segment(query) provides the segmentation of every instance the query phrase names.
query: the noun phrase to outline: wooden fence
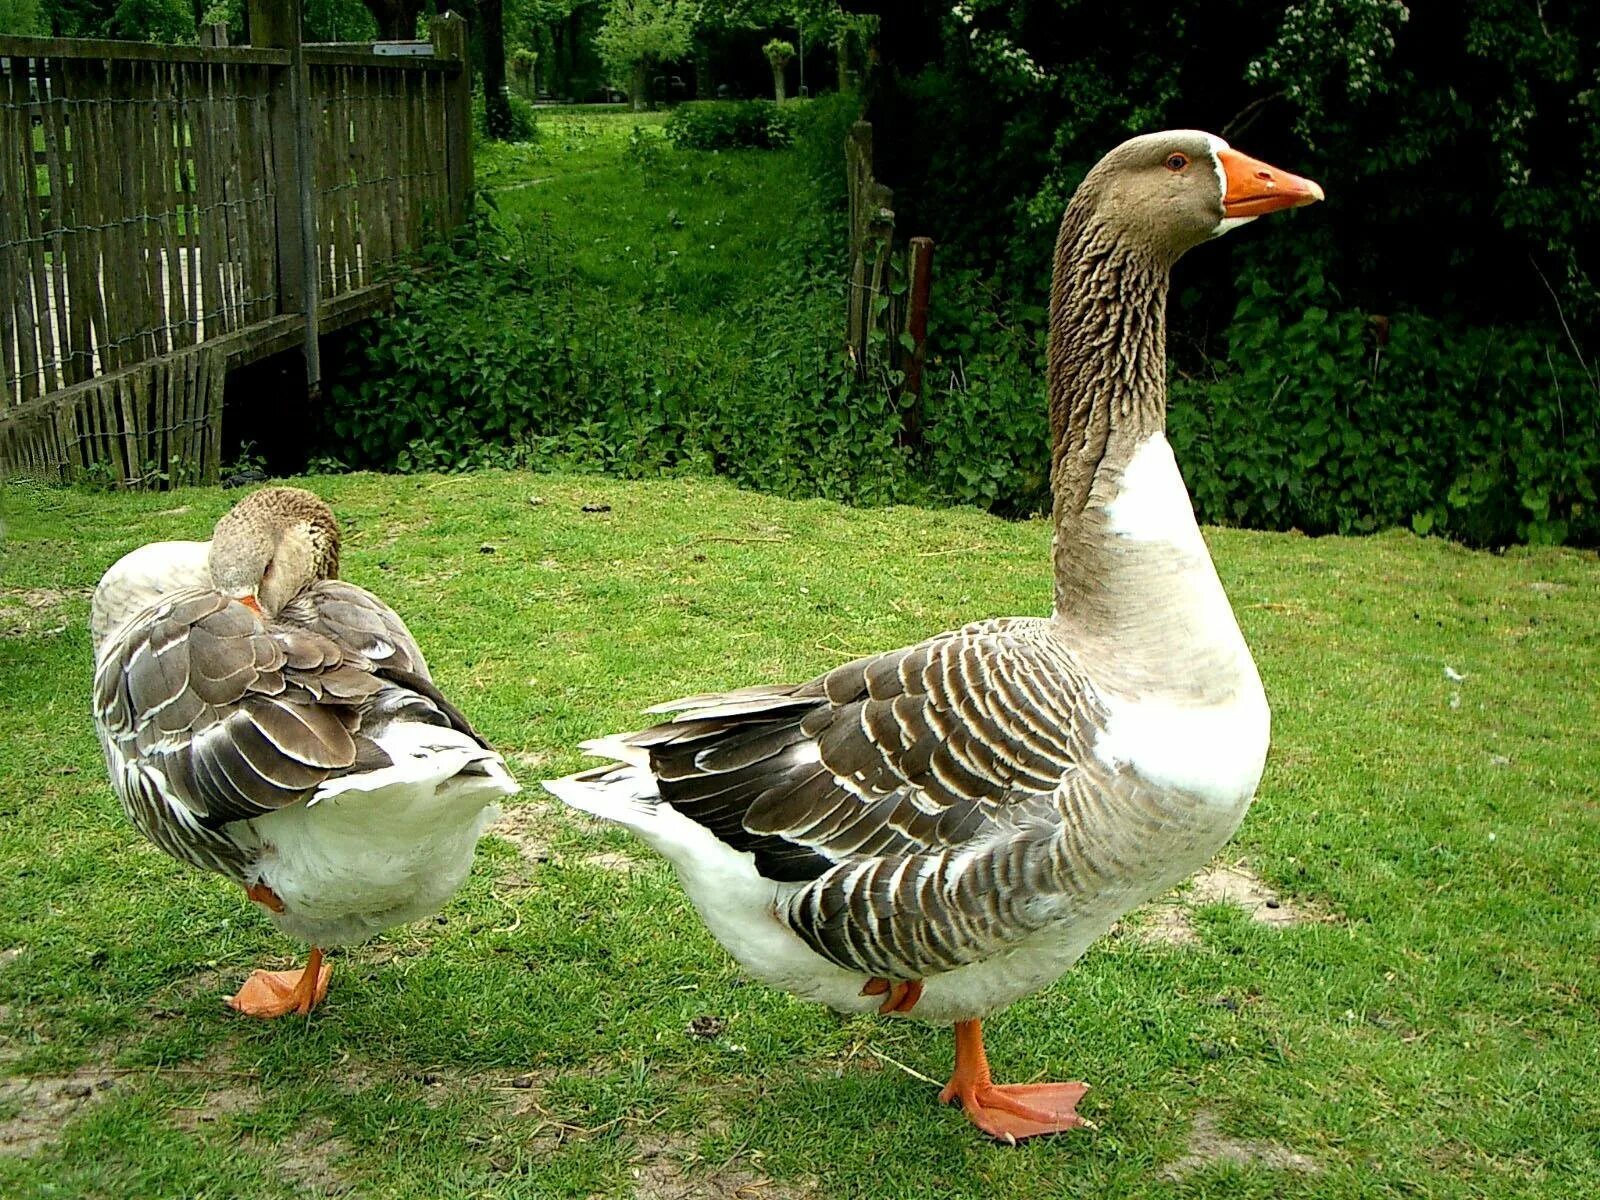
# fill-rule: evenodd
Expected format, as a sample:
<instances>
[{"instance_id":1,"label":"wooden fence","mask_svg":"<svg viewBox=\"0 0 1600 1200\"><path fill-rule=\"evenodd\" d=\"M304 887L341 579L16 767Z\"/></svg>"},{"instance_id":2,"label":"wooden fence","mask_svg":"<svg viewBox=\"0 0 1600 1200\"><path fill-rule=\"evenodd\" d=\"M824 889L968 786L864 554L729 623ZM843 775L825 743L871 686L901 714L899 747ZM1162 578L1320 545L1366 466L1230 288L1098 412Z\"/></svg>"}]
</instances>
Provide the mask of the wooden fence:
<instances>
[{"instance_id":1,"label":"wooden fence","mask_svg":"<svg viewBox=\"0 0 1600 1200\"><path fill-rule=\"evenodd\" d=\"M471 184L469 89L462 18L440 17L432 45L322 46L299 44L299 2L252 3L253 47L177 47L73 40L0 38L0 476L22 472L60 478L92 471L124 483L214 481L220 462L222 381L228 369L298 345L305 347L311 388L318 384L317 334L374 312L390 300L384 267L462 217Z\"/></svg>"},{"instance_id":2,"label":"wooden fence","mask_svg":"<svg viewBox=\"0 0 1600 1200\"><path fill-rule=\"evenodd\" d=\"M921 437L922 420L921 399L934 242L926 237L911 237L902 257L895 248L896 221L892 190L875 179L873 164L873 128L867 121L858 121L849 129L845 146L850 234L850 268L846 323L846 345L858 373L865 378L875 362L890 373L889 386L903 398L901 441L915 444Z\"/></svg>"}]
</instances>

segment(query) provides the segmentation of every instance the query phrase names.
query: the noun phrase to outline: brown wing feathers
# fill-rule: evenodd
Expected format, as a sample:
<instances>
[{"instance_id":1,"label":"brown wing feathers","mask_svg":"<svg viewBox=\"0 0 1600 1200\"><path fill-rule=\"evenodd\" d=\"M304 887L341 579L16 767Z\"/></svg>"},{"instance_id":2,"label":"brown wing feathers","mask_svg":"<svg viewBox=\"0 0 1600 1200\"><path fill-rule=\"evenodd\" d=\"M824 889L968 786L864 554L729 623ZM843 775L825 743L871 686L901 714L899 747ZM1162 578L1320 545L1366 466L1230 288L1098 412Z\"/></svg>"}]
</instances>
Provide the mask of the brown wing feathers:
<instances>
[{"instance_id":1,"label":"brown wing feathers","mask_svg":"<svg viewBox=\"0 0 1600 1200\"><path fill-rule=\"evenodd\" d=\"M674 720L630 736L629 742L647 748L662 797L736 848L756 853L758 870L777 881L815 880L837 864L870 856L914 854L964 845L993 827L1003 809L1053 793L1075 756L1067 746L1051 743L1035 729L1050 723L1038 714L1039 692L1007 683L1009 659L1029 668L1029 644L1005 637L1005 624L991 621L899 651L846 663L818 679L794 688L758 688L682 700L657 711L679 711Z\"/></svg>"},{"instance_id":2,"label":"brown wing feathers","mask_svg":"<svg viewBox=\"0 0 1600 1200\"><path fill-rule=\"evenodd\" d=\"M304 799L324 781L340 774L390 765L365 728L401 717L455 727L477 738L467 720L437 692L415 643L397 615L360 588L334 581L321 583L285 608L282 619L267 626L250 610L209 589L174 593L103 659L97 670L95 700L114 779L134 820L147 835L178 858L230 872L239 865L239 851L227 843L222 827Z\"/></svg>"},{"instance_id":3,"label":"brown wing feathers","mask_svg":"<svg viewBox=\"0 0 1600 1200\"><path fill-rule=\"evenodd\" d=\"M797 688L760 688L690 698L656 709L679 715L627 740L648 750L661 797L735 848L754 853L758 871L775 881L807 883L785 902L788 924L824 956L846 967L907 979L985 957L1038 923L1026 902L1045 882L1021 877L1037 870L1039 842L1057 835L1057 797L1084 757L1078 728L1093 701L1071 663L1050 649L1037 621L986 621L893 653L855 660Z\"/></svg>"}]
</instances>

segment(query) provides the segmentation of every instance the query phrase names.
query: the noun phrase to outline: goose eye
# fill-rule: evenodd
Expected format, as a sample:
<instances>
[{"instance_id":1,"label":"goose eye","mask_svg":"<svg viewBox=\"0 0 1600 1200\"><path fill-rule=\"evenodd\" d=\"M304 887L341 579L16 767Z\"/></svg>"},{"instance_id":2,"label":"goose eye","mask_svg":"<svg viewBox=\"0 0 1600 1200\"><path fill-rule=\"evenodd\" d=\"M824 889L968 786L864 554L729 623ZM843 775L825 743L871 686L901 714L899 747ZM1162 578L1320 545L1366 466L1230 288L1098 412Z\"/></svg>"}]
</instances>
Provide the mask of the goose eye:
<instances>
[{"instance_id":1,"label":"goose eye","mask_svg":"<svg viewBox=\"0 0 1600 1200\"><path fill-rule=\"evenodd\" d=\"M1174 172L1181 171L1188 165L1189 161L1187 157L1180 153L1175 153L1166 160L1165 166L1170 170Z\"/></svg>"}]
</instances>

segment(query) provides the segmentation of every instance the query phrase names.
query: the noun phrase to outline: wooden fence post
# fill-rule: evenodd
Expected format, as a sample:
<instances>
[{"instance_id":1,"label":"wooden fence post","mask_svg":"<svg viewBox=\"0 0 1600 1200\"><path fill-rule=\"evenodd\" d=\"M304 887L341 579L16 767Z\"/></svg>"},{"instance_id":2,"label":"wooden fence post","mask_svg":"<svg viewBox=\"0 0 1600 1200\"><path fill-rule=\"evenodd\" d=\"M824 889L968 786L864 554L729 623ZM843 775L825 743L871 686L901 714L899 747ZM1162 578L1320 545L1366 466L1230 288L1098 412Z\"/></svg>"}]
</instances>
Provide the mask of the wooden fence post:
<instances>
[{"instance_id":1,"label":"wooden fence post","mask_svg":"<svg viewBox=\"0 0 1600 1200\"><path fill-rule=\"evenodd\" d=\"M466 217L473 184L470 61L467 54L467 28L465 18L454 11L433 18L430 29L435 55L458 62L460 70L444 79L447 186L449 195L447 225L453 229Z\"/></svg>"},{"instance_id":2,"label":"wooden fence post","mask_svg":"<svg viewBox=\"0 0 1600 1200\"><path fill-rule=\"evenodd\" d=\"M320 350L318 338L320 287L315 220L315 187L308 94L309 82L302 41L301 0L249 0L249 23L254 45L289 50L289 67L274 74L268 98L268 117L276 186L275 203L279 312L305 312L305 357L307 392L315 397L320 388Z\"/></svg>"},{"instance_id":3,"label":"wooden fence post","mask_svg":"<svg viewBox=\"0 0 1600 1200\"><path fill-rule=\"evenodd\" d=\"M872 331L882 325L888 331L894 328L897 313L879 314L878 298L889 295L893 280L894 266L891 254L895 224L892 190L876 181L872 172L872 126L863 121L853 124L846 141L847 178L849 201L851 264L847 305L847 346L858 374L865 378Z\"/></svg>"},{"instance_id":4,"label":"wooden fence post","mask_svg":"<svg viewBox=\"0 0 1600 1200\"><path fill-rule=\"evenodd\" d=\"M932 239L925 237L912 237L909 244L909 264L910 288L906 328L914 344L904 360L905 367L903 389L910 402L904 405L902 439L905 444L920 444L922 428L922 386L927 334L928 312L931 293L931 269L934 246Z\"/></svg>"}]
</instances>

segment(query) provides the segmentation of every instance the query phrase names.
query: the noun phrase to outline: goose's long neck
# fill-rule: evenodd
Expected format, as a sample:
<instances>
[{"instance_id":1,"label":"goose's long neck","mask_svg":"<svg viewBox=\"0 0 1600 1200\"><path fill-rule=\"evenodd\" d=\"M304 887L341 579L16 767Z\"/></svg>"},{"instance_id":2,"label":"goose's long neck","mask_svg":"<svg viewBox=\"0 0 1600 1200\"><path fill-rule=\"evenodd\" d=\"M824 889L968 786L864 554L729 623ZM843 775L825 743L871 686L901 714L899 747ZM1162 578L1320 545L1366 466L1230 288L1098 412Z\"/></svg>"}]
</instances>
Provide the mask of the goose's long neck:
<instances>
[{"instance_id":1,"label":"goose's long neck","mask_svg":"<svg viewBox=\"0 0 1600 1200\"><path fill-rule=\"evenodd\" d=\"M1192 512L1190 499L1165 438L1165 309L1170 264L1119 237L1087 211L1068 210L1058 241L1051 308L1049 383L1053 449L1055 617L1105 687L1140 696L1180 691L1184 701L1208 702L1256 679L1254 669Z\"/></svg>"},{"instance_id":2,"label":"goose's long neck","mask_svg":"<svg viewBox=\"0 0 1600 1200\"><path fill-rule=\"evenodd\" d=\"M1096 217L1092 207L1074 205L1065 214L1057 241L1052 290L1048 363L1057 611L1067 611L1109 534L1090 500L1098 493L1114 489L1116 480L1141 445L1153 435L1164 434L1166 390L1165 311L1169 272L1166 264L1122 239Z\"/></svg>"}]
</instances>

